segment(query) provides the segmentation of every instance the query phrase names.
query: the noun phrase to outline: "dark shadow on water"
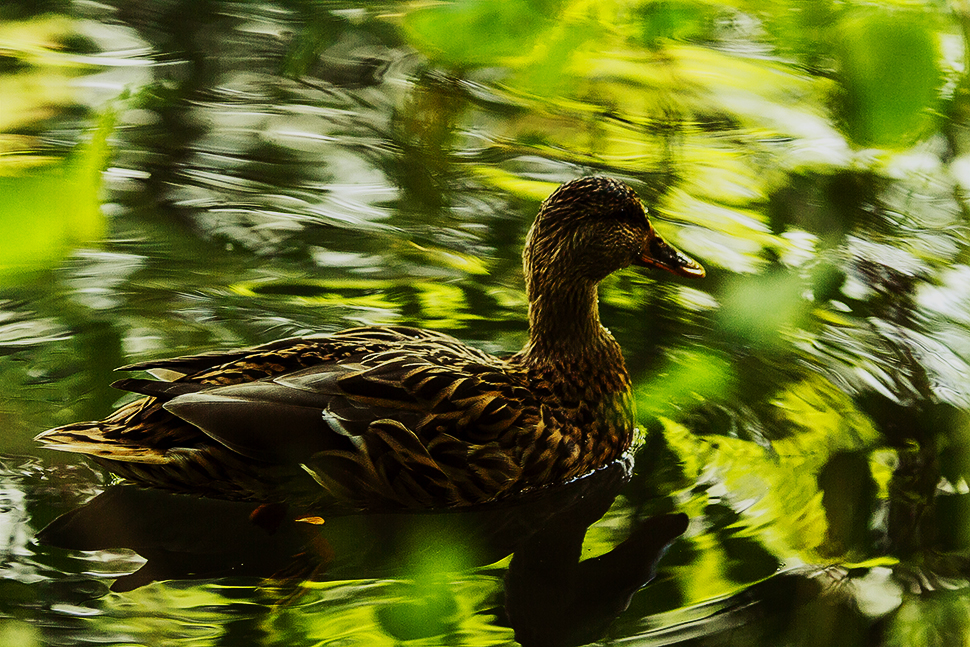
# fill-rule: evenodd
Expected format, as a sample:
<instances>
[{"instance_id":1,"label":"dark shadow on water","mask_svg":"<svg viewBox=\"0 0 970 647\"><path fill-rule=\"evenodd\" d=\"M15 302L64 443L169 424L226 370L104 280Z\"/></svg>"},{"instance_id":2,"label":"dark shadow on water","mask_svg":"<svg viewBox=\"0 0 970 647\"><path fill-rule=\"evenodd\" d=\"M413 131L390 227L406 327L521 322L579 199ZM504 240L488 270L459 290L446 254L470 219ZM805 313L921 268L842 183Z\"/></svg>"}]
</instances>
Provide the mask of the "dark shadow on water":
<instances>
[{"instance_id":1,"label":"dark shadow on water","mask_svg":"<svg viewBox=\"0 0 970 647\"><path fill-rule=\"evenodd\" d=\"M485 566L513 554L505 579L505 616L522 645L578 645L597 640L630 602L632 595L652 579L658 562L668 546L687 529L688 519L683 513L649 517L634 524L628 537L606 554L580 561L587 528L603 516L629 477L629 465L623 461L566 484L529 493L517 499L461 511L343 515L322 519L282 506L259 506L166 493L125 484L115 485L82 506L60 516L39 533L38 539L47 545L74 550L132 549L148 561L136 572L119 577L111 587L115 592L129 591L155 581L248 576L271 579L280 586L281 598L298 594L303 581L419 576L429 563L442 571ZM416 611L405 604L379 616L383 628L400 639L420 638L406 619ZM417 600L409 606L427 604L427 600ZM434 613L434 606L419 611ZM436 622L423 625L432 631Z\"/></svg>"}]
</instances>

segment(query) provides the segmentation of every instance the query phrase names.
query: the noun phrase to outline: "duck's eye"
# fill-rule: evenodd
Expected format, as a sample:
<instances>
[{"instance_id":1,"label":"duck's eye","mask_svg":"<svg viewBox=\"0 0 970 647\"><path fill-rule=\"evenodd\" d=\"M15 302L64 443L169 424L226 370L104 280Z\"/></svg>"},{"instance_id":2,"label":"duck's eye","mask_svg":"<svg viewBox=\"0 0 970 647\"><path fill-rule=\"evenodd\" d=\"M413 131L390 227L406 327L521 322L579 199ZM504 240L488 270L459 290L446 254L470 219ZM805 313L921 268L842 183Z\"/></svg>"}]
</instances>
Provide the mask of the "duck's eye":
<instances>
[{"instance_id":1,"label":"duck's eye","mask_svg":"<svg viewBox=\"0 0 970 647\"><path fill-rule=\"evenodd\" d=\"M617 219L621 221L635 224L642 223L646 220L646 209L638 202L633 202L627 204L616 213Z\"/></svg>"}]
</instances>

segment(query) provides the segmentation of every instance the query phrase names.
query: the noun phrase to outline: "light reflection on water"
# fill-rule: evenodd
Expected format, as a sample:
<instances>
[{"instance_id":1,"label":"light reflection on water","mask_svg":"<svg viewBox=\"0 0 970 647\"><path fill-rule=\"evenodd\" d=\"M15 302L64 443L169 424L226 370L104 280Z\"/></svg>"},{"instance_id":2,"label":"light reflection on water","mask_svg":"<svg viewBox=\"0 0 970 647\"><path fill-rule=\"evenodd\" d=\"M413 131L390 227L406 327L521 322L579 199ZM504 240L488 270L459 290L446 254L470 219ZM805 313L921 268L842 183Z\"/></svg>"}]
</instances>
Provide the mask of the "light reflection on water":
<instances>
[{"instance_id":1,"label":"light reflection on water","mask_svg":"<svg viewBox=\"0 0 970 647\"><path fill-rule=\"evenodd\" d=\"M775 15L765 8L642 2L628 17L537 16L532 4L512 1L504 10L524 33L474 22L484 2L453 10L397 6L211 5L198 14L169 1L153 7L83 6L84 19L5 20L7 52L48 89L22 98L0 122L19 147L56 158L91 132L97 113L116 112L110 165L101 195L108 233L92 250L73 242L24 274L0 274L8 285L0 302L0 420L5 421L0 610L27 622L0 621L0 636L26 636L24 644L73 644L102 637L121 641L227 644L249 634L265 645L335 640L374 645L407 639L415 623L456 643L503 644L513 637L500 612L505 562L423 583L376 578L311 585L298 596L245 580L155 583L126 593L106 593L108 585L143 562L131 552L71 552L40 546L31 538L44 524L102 490L106 483L72 457L42 455L30 439L45 427L104 415L121 397L108 387L115 366L141 359L238 346L361 324L408 323L450 332L496 354L517 351L526 333L519 250L538 203L559 181L593 171L627 178L648 203L659 232L710 268L706 283L688 287L630 272L607 280L601 298L603 319L620 341L636 381L646 437L632 482L588 535L584 556L607 553L646 515L677 510L691 516L690 529L668 551L656 581L637 595L607 635L649 644L706 637L727 644L771 644L782 635L795 644L903 644L910 638L933 639L933 622L966 633L968 561L968 310L964 176L962 15L941 14L930 34L944 43L937 102L915 111L913 135L855 123L850 77L852 57L826 45L839 39L869 43L882 25L878 7L844 15L824 3L810 3L826 20L800 10ZM48 45L78 35L87 39L64 50ZM918 19L912 57L922 52Z\"/></svg>"}]
</instances>

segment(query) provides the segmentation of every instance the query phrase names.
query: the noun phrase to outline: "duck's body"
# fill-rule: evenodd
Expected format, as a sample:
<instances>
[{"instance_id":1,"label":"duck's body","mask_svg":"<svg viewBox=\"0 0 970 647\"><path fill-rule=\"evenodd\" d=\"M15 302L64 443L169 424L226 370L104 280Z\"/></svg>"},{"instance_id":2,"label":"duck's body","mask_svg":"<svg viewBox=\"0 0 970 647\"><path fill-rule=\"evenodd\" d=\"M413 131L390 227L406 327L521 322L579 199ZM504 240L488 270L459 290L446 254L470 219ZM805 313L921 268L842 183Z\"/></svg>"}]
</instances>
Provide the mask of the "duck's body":
<instances>
[{"instance_id":1,"label":"duck's body","mask_svg":"<svg viewBox=\"0 0 970 647\"><path fill-rule=\"evenodd\" d=\"M283 340L255 348L131 365L124 370L164 371L176 378L169 382L139 379L120 380L118 387L146 395L99 422L77 423L45 432L38 437L49 447L88 454L116 473L147 485L214 496L270 501L285 497L286 490L311 484L322 500L351 507L450 507L490 501L518 491L566 480L611 462L629 448L634 433L635 411L629 378L618 344L598 320L596 284L611 272L632 263L657 266L688 276L703 276L700 266L668 247L655 234L638 199L625 184L606 178L583 178L563 185L545 202L528 239L524 256L530 307L530 341L520 353L508 359L493 357L444 334L402 327L357 328L329 335Z\"/></svg>"}]
</instances>

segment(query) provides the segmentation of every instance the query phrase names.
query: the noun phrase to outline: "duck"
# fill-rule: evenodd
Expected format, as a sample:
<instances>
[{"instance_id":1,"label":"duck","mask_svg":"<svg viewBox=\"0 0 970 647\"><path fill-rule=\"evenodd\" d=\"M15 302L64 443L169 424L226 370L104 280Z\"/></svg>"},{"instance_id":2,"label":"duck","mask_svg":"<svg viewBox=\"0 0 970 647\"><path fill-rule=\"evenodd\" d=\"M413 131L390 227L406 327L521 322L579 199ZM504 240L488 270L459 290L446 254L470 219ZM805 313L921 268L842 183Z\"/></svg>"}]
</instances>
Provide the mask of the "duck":
<instances>
[{"instance_id":1,"label":"duck","mask_svg":"<svg viewBox=\"0 0 970 647\"><path fill-rule=\"evenodd\" d=\"M493 356L440 332L396 325L357 327L333 333L288 338L259 346L129 364L118 371L147 371L156 378L121 378L111 385L139 396L101 420L69 424L40 433L36 439L46 448L85 455L122 479L144 486L208 497L269 503L293 499L350 510L455 508L489 503L542 487L566 482L610 464L630 449L636 435L636 412L631 380L619 344L599 320L598 284L610 274L633 265L658 269L691 279L705 276L704 267L663 240L649 221L647 208L626 183L603 175L568 180L544 200L526 237L523 261L530 333L522 350L507 357Z\"/></svg>"}]
</instances>

